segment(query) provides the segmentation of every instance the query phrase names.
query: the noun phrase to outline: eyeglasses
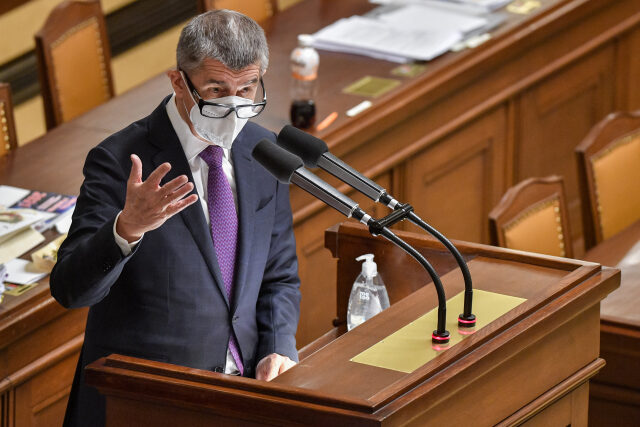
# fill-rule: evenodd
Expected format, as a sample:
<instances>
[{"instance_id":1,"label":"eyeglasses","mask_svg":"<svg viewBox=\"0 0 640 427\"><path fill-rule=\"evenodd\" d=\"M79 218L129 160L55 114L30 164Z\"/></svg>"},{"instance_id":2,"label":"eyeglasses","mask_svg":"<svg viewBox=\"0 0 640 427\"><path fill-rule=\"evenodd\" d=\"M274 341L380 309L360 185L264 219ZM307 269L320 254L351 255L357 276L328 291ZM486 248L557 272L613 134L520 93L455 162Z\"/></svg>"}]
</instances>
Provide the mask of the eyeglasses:
<instances>
[{"instance_id":1,"label":"eyeglasses","mask_svg":"<svg viewBox=\"0 0 640 427\"><path fill-rule=\"evenodd\" d=\"M267 102L267 98L262 77L259 79L263 94L263 100L258 103L236 105L216 103L204 100L198 93L186 72L182 71L190 90L198 101L198 105L201 115L211 118L226 118L233 110L238 118L251 118L256 116L264 110Z\"/></svg>"}]
</instances>

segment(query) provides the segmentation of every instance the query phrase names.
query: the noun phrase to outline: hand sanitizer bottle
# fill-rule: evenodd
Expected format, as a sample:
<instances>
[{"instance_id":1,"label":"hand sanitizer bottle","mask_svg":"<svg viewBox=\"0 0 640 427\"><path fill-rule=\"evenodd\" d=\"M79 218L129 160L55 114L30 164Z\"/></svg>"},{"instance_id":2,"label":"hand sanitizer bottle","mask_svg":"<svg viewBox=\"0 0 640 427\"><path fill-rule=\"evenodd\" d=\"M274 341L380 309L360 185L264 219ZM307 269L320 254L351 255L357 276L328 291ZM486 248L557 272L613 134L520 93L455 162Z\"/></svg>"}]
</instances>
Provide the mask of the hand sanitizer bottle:
<instances>
[{"instance_id":1,"label":"hand sanitizer bottle","mask_svg":"<svg viewBox=\"0 0 640 427\"><path fill-rule=\"evenodd\" d=\"M389 300L386 288L380 276L377 271L377 265L373 260L374 254L366 254L355 259L358 261L365 261L362 265L362 271L355 280L351 292L348 305L347 318L347 327L349 331L389 307Z\"/></svg>"}]
</instances>

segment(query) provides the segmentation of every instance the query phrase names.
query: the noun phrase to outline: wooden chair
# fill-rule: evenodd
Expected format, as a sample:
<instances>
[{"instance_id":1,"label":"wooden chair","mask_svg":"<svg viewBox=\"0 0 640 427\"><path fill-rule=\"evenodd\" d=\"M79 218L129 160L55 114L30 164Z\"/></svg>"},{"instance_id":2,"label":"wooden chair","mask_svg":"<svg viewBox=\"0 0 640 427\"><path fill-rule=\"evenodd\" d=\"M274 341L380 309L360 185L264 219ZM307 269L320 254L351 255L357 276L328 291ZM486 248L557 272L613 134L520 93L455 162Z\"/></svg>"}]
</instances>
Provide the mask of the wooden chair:
<instances>
[{"instance_id":1,"label":"wooden chair","mask_svg":"<svg viewBox=\"0 0 640 427\"><path fill-rule=\"evenodd\" d=\"M200 13L215 9L231 9L242 13L250 17L259 23L263 22L277 12L278 12L279 8L277 0L198 0L198 9Z\"/></svg>"},{"instance_id":2,"label":"wooden chair","mask_svg":"<svg viewBox=\"0 0 640 427\"><path fill-rule=\"evenodd\" d=\"M577 156L579 181L581 193L585 247L588 249L619 232L640 219L640 111L627 113L619 112L610 114L593 128L575 150Z\"/></svg>"},{"instance_id":3,"label":"wooden chair","mask_svg":"<svg viewBox=\"0 0 640 427\"><path fill-rule=\"evenodd\" d=\"M562 177L556 176L550 176L545 178L529 178L508 189L498 204L489 214L490 235L492 244L508 248L564 257L573 257L573 253Z\"/></svg>"},{"instance_id":4,"label":"wooden chair","mask_svg":"<svg viewBox=\"0 0 640 427\"><path fill-rule=\"evenodd\" d=\"M98 0L78 1L69 0L60 4L51 12L42 28L35 36L40 82L44 105L47 129L50 129L79 115L112 98L114 93L110 62L110 50L103 13Z\"/></svg>"},{"instance_id":5,"label":"wooden chair","mask_svg":"<svg viewBox=\"0 0 640 427\"><path fill-rule=\"evenodd\" d=\"M17 147L17 140L13 110L10 86L9 84L0 82L0 157L2 157Z\"/></svg>"}]
</instances>

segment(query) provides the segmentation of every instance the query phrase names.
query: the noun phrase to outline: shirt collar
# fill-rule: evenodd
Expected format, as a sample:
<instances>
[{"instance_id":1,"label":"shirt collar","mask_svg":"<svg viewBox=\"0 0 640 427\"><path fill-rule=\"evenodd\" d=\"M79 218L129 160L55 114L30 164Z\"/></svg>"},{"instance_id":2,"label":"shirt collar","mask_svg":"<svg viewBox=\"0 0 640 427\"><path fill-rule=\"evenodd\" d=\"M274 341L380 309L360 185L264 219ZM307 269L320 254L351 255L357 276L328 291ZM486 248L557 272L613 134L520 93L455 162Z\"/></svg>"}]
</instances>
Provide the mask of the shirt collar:
<instances>
[{"instance_id":1,"label":"shirt collar","mask_svg":"<svg viewBox=\"0 0 640 427\"><path fill-rule=\"evenodd\" d=\"M174 93L167 103L166 106L166 110L171 123L176 133L188 161L190 162L202 152L202 151L210 145L193 135L187 123L183 120L178 111L176 97ZM229 160L230 156L230 150L223 148L223 155L225 159Z\"/></svg>"}]
</instances>

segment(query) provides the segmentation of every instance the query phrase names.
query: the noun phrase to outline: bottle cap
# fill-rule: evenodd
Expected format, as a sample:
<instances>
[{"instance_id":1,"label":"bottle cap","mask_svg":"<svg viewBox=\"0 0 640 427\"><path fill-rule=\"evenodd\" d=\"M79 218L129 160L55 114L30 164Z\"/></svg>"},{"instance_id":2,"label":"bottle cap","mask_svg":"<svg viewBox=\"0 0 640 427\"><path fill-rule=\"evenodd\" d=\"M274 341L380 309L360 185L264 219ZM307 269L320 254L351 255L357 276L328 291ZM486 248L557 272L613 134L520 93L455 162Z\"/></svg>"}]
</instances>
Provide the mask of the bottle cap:
<instances>
[{"instance_id":1,"label":"bottle cap","mask_svg":"<svg viewBox=\"0 0 640 427\"><path fill-rule=\"evenodd\" d=\"M311 47L313 44L313 36L309 34L299 34L298 37L298 44L303 47Z\"/></svg>"},{"instance_id":2,"label":"bottle cap","mask_svg":"<svg viewBox=\"0 0 640 427\"><path fill-rule=\"evenodd\" d=\"M377 273L377 264L373 261L374 255L372 254L365 254L356 258L357 261L366 261L362 265L362 273L365 277L369 278L373 278Z\"/></svg>"}]
</instances>

